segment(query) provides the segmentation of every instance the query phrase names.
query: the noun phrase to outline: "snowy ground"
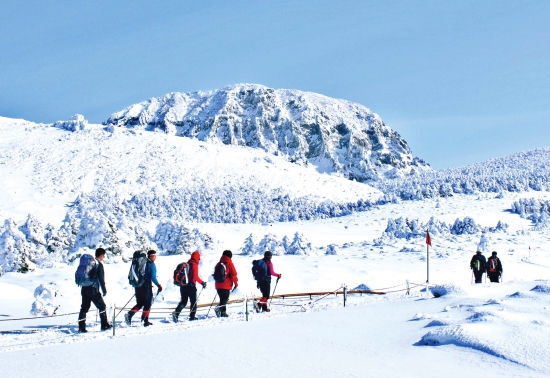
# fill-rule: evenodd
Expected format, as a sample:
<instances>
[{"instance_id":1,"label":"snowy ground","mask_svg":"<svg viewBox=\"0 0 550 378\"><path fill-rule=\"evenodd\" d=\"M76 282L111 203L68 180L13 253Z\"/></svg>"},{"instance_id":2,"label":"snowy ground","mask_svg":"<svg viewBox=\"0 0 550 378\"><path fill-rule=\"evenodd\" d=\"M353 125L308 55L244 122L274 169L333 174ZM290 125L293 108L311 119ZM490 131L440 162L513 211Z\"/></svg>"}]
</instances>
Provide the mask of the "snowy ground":
<instances>
[{"instance_id":1,"label":"snowy ground","mask_svg":"<svg viewBox=\"0 0 550 378\"><path fill-rule=\"evenodd\" d=\"M309 221L255 224L188 223L215 238L215 249L204 253L201 269L203 279L211 273L224 248L237 253L250 233L257 240L270 233L281 239L300 232L313 246L311 254L274 256L275 271L283 274L276 293L287 293L335 290L345 283L350 289L363 284L372 289L403 290L406 282L424 283L426 279L426 247L423 237L388 240L380 246L372 241L382 235L390 218L408 217L425 223L432 217L450 224L469 215L482 227L494 227L500 220L510 225L506 231L487 233L487 251L498 251L504 267L504 283L472 285L469 262L480 241L480 232L469 235L432 235L433 247L430 251L430 281L449 291L438 299L416 287L408 297L402 290L382 296L352 296L344 309L341 296L319 300L274 300L271 314L251 314L249 323L245 321L243 304L229 307L230 319L218 319L201 311L200 322L171 324L166 313L153 313L154 326L146 330L137 323L130 328L118 323L116 334L99 332L94 311L90 311L89 335L76 334L76 315L15 321L9 319L29 317L37 286L47 284L57 293L49 303L58 307L56 315L79 311L80 293L74 282L75 265L57 263L53 269L37 269L26 274L10 272L0 276L0 363L3 377L41 376L45 377L80 376L135 376L137 367L165 377L182 368L182 352L193 365L185 372L191 376L287 376L430 377L475 375L515 377L541 377L550 375L550 351L547 341L550 335L550 252L547 229L533 232L531 222L508 210L518 198L550 198L548 192L494 194L460 195L445 199L401 202L342 217ZM66 211L65 205L78 194L102 185L112 185L126 194L145 189L138 184L148 181L165 191L195 177L214 180L218 177L256 177L249 182L260 187L279 187L295 195L312 194L337 201L341 196L350 201L379 195L372 188L281 161L270 164L262 152L233 147L206 145L183 138L170 138L152 133L142 136L126 132L112 136L98 128L75 133L20 121L23 132L13 132L13 120L0 120L3 133L0 171L6 190L0 201L0 218L24 219L30 211L43 221L59 225ZM121 306L134 294L127 281L128 265L121 261L105 266L109 305ZM188 257L160 255L157 260L159 281L167 288L152 308L169 312L178 302L178 292L170 282L174 266ZM258 294L250 273L251 263L258 256L233 256L240 278L240 289L232 298ZM210 303L215 295L212 283L200 296L200 303ZM200 165L204 148L217 158ZM337 245L338 255L324 255L328 244ZM93 357L99 361L93 369L81 369ZM175 170L173 160L189 169ZM186 161L208 169L196 170Z\"/></svg>"}]
</instances>

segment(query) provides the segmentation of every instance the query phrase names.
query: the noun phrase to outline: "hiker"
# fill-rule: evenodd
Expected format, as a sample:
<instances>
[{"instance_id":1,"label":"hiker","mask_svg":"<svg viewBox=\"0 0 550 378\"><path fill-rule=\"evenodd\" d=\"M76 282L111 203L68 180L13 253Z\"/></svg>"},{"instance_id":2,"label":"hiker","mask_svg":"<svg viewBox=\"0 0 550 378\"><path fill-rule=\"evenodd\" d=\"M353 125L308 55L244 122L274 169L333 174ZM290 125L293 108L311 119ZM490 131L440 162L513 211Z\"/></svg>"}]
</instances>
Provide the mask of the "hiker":
<instances>
[{"instance_id":1,"label":"hiker","mask_svg":"<svg viewBox=\"0 0 550 378\"><path fill-rule=\"evenodd\" d=\"M216 317L228 317L226 310L226 306L229 300L230 292L238 287L238 281L237 272L233 263L232 262L232 252L229 250L224 250L219 262L216 266L214 272L215 285L219 298L219 305L215 309Z\"/></svg>"},{"instance_id":2,"label":"hiker","mask_svg":"<svg viewBox=\"0 0 550 378\"><path fill-rule=\"evenodd\" d=\"M482 278L483 274L486 270L486 259L484 255L483 255L481 251L477 251L475 255L471 258L470 266L473 271L473 272L475 279L475 283L482 283Z\"/></svg>"},{"instance_id":3,"label":"hiker","mask_svg":"<svg viewBox=\"0 0 550 378\"><path fill-rule=\"evenodd\" d=\"M264 258L260 260L256 260L253 264L257 261L257 274L254 276L257 281L257 286L260 290L263 296L257 306L258 311L262 311L269 312L270 310L268 307L268 300L270 296L271 276L276 276L279 280L282 275L274 272L273 265L271 261L272 257L272 252L266 251L264 254Z\"/></svg>"},{"instance_id":4,"label":"hiker","mask_svg":"<svg viewBox=\"0 0 550 378\"><path fill-rule=\"evenodd\" d=\"M488 258L487 263L487 274L491 282L499 282L503 271L502 265L500 260L497 256L497 252L493 250L492 255L492 256Z\"/></svg>"},{"instance_id":5,"label":"hiker","mask_svg":"<svg viewBox=\"0 0 550 378\"><path fill-rule=\"evenodd\" d=\"M104 260L106 253L105 249L101 248L97 248L95 252L95 258L96 262L90 261L95 267L89 270L87 274L92 283L86 286L82 285L81 293L82 299L81 307L78 319L79 331L81 333L86 333L86 315L90 308L92 301L100 312L101 330L104 331L113 327L107 320L106 306L100 291L106 296L107 292L105 284L104 273L104 268L102 262Z\"/></svg>"},{"instance_id":6,"label":"hiker","mask_svg":"<svg viewBox=\"0 0 550 378\"><path fill-rule=\"evenodd\" d=\"M159 284L157 278L157 272L155 263L156 257L156 250L149 250L147 253L147 258L144 277L143 275L143 283L139 286L135 287L136 304L125 316L125 321L127 325L131 325L131 319L142 307L143 309L141 319L145 327L151 326L153 323L149 322L150 311L153 301L153 297L152 284L154 283L158 289L157 294L163 291L162 285Z\"/></svg>"},{"instance_id":7,"label":"hiker","mask_svg":"<svg viewBox=\"0 0 550 378\"><path fill-rule=\"evenodd\" d=\"M187 304L188 300L190 301L190 315L189 320L192 321L197 320L196 313L197 291L196 284L198 283L202 285L203 289L208 285L200 278L198 266L200 261L200 254L197 250L191 254L191 258L188 262L189 270L188 268L189 275L186 284L180 287L181 300L172 316L173 321L177 322L180 313Z\"/></svg>"}]
</instances>

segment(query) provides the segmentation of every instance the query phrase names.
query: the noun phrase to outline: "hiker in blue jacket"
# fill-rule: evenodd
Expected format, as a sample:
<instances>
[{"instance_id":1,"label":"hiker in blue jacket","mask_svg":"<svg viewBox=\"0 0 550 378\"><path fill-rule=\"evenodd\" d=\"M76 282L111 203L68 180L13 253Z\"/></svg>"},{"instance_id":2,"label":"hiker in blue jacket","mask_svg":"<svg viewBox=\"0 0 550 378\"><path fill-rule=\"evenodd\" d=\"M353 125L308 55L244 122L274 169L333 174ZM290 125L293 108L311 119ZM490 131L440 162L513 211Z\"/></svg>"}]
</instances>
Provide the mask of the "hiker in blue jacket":
<instances>
[{"instance_id":1,"label":"hiker in blue jacket","mask_svg":"<svg viewBox=\"0 0 550 378\"><path fill-rule=\"evenodd\" d=\"M147 253L148 260L146 265L143 285L135 288L135 294L137 302L135 306L125 315L125 323L130 326L132 317L143 307L142 317L143 325L147 327L153 324L149 320L150 311L153 301L153 293L152 286L153 282L157 286L159 294L163 290L162 285L160 285L157 279L157 271L154 262L156 259L156 251L150 249Z\"/></svg>"}]
</instances>

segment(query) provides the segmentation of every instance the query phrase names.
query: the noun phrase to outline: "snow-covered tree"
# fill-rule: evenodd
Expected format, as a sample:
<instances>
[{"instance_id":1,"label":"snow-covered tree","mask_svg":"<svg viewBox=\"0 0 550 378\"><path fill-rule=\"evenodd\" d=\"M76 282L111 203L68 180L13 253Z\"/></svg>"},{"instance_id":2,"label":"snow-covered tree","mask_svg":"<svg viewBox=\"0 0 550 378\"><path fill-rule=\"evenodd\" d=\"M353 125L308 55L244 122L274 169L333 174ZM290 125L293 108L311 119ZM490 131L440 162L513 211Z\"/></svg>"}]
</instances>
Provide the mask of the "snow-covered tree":
<instances>
[{"instance_id":1,"label":"snow-covered tree","mask_svg":"<svg viewBox=\"0 0 550 378\"><path fill-rule=\"evenodd\" d=\"M310 255L313 250L310 242L305 238L303 234L296 232L292 242L286 250L286 254L293 255Z\"/></svg>"},{"instance_id":2,"label":"snow-covered tree","mask_svg":"<svg viewBox=\"0 0 550 378\"><path fill-rule=\"evenodd\" d=\"M240 251L240 254L245 255L252 255L256 253L257 249L257 245L253 236L253 234L251 234L245 239L244 244Z\"/></svg>"},{"instance_id":3,"label":"snow-covered tree","mask_svg":"<svg viewBox=\"0 0 550 378\"><path fill-rule=\"evenodd\" d=\"M258 244L256 248L256 254L260 254L262 255L267 251L271 251L275 255L284 255L285 251L281 241L273 234L270 233L265 235L261 241Z\"/></svg>"}]
</instances>

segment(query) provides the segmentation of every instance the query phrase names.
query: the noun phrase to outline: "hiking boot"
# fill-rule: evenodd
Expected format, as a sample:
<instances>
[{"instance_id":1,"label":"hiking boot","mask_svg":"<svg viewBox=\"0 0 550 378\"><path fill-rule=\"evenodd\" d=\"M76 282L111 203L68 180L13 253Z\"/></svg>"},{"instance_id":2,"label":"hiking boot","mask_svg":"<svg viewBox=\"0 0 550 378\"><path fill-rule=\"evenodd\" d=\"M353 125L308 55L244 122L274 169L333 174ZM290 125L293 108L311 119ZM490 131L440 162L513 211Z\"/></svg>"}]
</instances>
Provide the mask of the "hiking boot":
<instances>
[{"instance_id":1,"label":"hiking boot","mask_svg":"<svg viewBox=\"0 0 550 378\"><path fill-rule=\"evenodd\" d=\"M79 327L79 328L78 332L81 333L86 333L88 332L86 328L85 327L83 328L84 327Z\"/></svg>"},{"instance_id":2,"label":"hiking boot","mask_svg":"<svg viewBox=\"0 0 550 378\"><path fill-rule=\"evenodd\" d=\"M194 321L199 319L195 316L191 316L193 317L189 317L189 321Z\"/></svg>"},{"instance_id":3,"label":"hiking boot","mask_svg":"<svg viewBox=\"0 0 550 378\"><path fill-rule=\"evenodd\" d=\"M144 328L145 327L151 326L154 324L150 322L149 322L148 318L144 318L143 321Z\"/></svg>"},{"instance_id":4,"label":"hiking boot","mask_svg":"<svg viewBox=\"0 0 550 378\"><path fill-rule=\"evenodd\" d=\"M178 321L179 314L175 312L174 311L171 315L172 319L174 323L177 323Z\"/></svg>"},{"instance_id":5,"label":"hiking boot","mask_svg":"<svg viewBox=\"0 0 550 378\"><path fill-rule=\"evenodd\" d=\"M113 328L112 324L107 323L107 324L101 326L101 331L105 331Z\"/></svg>"},{"instance_id":6,"label":"hiking boot","mask_svg":"<svg viewBox=\"0 0 550 378\"><path fill-rule=\"evenodd\" d=\"M216 317L220 317L221 316L221 312L219 308L217 306L214 310Z\"/></svg>"},{"instance_id":7,"label":"hiking boot","mask_svg":"<svg viewBox=\"0 0 550 378\"><path fill-rule=\"evenodd\" d=\"M221 311L220 317L229 317L227 313L224 311L222 313Z\"/></svg>"},{"instance_id":8,"label":"hiking boot","mask_svg":"<svg viewBox=\"0 0 550 378\"><path fill-rule=\"evenodd\" d=\"M129 313L128 311L128 313L124 315L124 320L126 324L126 325L130 326L131 324L131 320L134 314L131 310Z\"/></svg>"}]
</instances>

